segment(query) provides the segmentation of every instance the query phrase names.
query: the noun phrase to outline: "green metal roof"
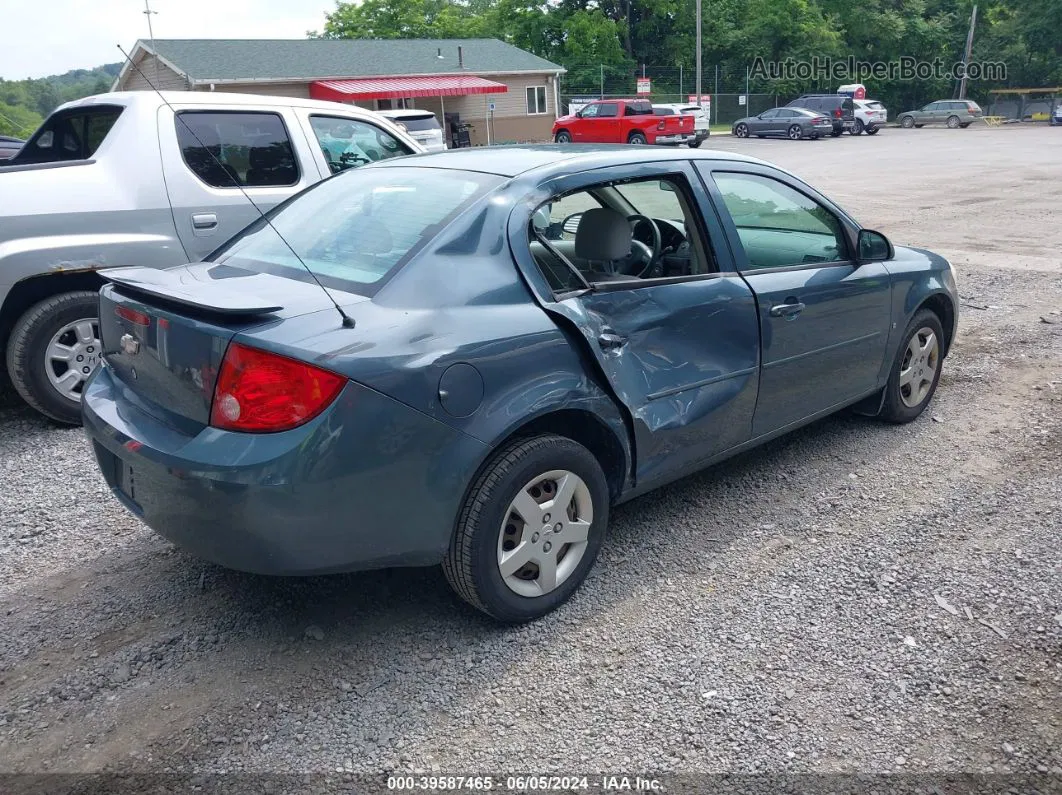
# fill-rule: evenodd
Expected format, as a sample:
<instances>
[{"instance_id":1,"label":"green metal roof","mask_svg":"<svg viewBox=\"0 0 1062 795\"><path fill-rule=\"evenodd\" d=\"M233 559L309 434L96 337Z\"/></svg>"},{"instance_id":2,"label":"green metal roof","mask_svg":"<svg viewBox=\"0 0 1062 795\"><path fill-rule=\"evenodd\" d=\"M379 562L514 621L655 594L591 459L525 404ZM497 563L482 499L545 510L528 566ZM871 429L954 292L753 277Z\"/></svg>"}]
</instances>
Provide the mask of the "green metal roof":
<instances>
[{"instance_id":1,"label":"green metal roof","mask_svg":"<svg viewBox=\"0 0 1062 795\"><path fill-rule=\"evenodd\" d=\"M374 40L343 39L261 40L155 39L155 48L160 56L196 82L231 80L300 80L457 73L554 72L565 71L562 67L497 39L404 39ZM463 71L458 64L458 46L463 50ZM142 40L137 44L150 51L150 42Z\"/></svg>"}]
</instances>

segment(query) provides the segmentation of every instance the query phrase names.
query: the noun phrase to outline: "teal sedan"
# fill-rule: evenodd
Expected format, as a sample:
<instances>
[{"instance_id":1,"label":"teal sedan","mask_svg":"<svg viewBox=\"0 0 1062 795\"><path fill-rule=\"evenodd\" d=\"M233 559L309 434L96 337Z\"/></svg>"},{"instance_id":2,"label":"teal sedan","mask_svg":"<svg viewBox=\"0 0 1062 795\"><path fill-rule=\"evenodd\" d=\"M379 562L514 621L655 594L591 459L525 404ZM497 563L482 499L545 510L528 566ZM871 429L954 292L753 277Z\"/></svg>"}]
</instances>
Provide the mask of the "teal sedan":
<instances>
[{"instance_id":1,"label":"teal sedan","mask_svg":"<svg viewBox=\"0 0 1062 795\"><path fill-rule=\"evenodd\" d=\"M503 623L530 621L562 605L585 580L606 540L611 508L835 412L849 410L890 423L912 423L930 404L956 333L958 295L948 260L921 248L895 246L804 181L761 160L723 152L618 146L544 146L463 149L379 162L337 175L296 196L201 261L172 269L111 269L99 300L103 363L85 386L83 420L103 477L119 503L177 546L220 565L268 575L303 575L397 566L440 566L459 598Z\"/></svg>"}]
</instances>

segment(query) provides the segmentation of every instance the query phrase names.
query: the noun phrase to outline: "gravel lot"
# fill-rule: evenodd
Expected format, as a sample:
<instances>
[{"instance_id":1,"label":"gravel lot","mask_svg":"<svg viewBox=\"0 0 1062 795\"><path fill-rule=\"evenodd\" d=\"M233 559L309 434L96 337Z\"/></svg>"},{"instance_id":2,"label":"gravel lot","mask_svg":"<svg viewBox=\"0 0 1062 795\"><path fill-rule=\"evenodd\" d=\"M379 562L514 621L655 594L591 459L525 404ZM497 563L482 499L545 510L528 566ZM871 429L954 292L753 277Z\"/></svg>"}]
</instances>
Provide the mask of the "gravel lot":
<instances>
[{"instance_id":1,"label":"gravel lot","mask_svg":"<svg viewBox=\"0 0 1062 795\"><path fill-rule=\"evenodd\" d=\"M57 429L10 401L0 411L0 766L10 772L146 771L348 773L414 770L447 774L677 771L796 772L1062 772L1062 222L1062 130L1010 129L928 129L813 142L712 140L720 149L753 153L792 169L894 240L932 247L953 259L963 299L960 334L932 408L913 425L897 428L846 415L830 419L619 509L595 573L567 608L532 626L500 630L455 601L438 570L395 571L299 580L270 579L225 571L181 554L138 524L108 495L80 431Z\"/></svg>"}]
</instances>

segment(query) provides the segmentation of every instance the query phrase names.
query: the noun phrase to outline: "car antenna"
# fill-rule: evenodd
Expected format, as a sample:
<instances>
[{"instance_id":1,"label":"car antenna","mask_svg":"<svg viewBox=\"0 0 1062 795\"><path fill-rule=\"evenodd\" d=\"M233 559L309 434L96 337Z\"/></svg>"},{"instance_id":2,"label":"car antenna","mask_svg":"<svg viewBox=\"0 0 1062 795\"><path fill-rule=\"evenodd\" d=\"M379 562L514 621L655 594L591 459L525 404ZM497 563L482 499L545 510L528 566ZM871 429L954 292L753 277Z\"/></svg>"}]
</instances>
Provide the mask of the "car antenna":
<instances>
[{"instance_id":1,"label":"car antenna","mask_svg":"<svg viewBox=\"0 0 1062 795\"><path fill-rule=\"evenodd\" d=\"M320 281L317 276L275 226L264 211L258 206L233 174L226 169L219 159L203 142L191 127L184 120L165 96L132 59L121 46L116 45L126 60L156 93L164 103L174 114L174 118L179 121L196 141L229 178L233 184L257 212L262 220L271 228L317 285L326 295L341 317L343 328L354 328L355 324L354 319L347 315L329 291Z\"/></svg>"}]
</instances>

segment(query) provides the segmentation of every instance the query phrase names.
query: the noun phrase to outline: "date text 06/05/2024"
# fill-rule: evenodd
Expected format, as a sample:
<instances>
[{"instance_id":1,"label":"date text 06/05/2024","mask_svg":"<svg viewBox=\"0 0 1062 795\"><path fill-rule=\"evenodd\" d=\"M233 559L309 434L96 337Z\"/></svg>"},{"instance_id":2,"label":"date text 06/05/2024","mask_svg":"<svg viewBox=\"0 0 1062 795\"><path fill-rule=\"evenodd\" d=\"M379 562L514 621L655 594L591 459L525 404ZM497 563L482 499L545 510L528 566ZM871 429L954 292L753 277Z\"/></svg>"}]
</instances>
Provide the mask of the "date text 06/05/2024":
<instances>
[{"instance_id":1,"label":"date text 06/05/2024","mask_svg":"<svg viewBox=\"0 0 1062 795\"><path fill-rule=\"evenodd\" d=\"M550 776L546 775L508 776L388 776L387 789L397 792L437 791L456 791L569 792L595 790L607 792L663 792L664 786L658 779L638 776L605 775L593 776Z\"/></svg>"}]
</instances>

